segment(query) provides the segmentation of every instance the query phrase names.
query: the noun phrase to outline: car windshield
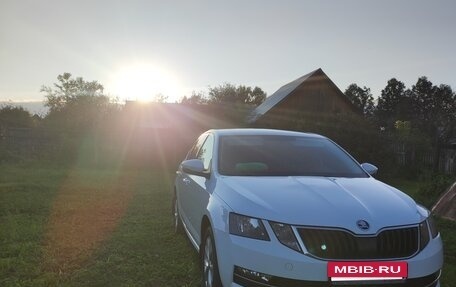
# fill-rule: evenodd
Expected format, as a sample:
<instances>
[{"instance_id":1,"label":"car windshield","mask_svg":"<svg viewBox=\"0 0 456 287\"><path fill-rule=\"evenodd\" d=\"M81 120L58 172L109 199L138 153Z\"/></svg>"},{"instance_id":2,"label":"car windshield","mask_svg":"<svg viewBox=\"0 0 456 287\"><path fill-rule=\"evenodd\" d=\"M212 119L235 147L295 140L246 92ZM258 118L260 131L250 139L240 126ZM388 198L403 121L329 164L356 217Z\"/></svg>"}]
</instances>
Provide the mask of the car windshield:
<instances>
[{"instance_id":1,"label":"car windshield","mask_svg":"<svg viewBox=\"0 0 456 287\"><path fill-rule=\"evenodd\" d=\"M296 136L252 135L246 136L222 136L220 139L220 144L218 165L219 173L223 175L236 176L315 176L338 177L368 177L367 173L363 171L359 165L345 152L339 147L329 140L324 138L316 138Z\"/></svg>"}]
</instances>

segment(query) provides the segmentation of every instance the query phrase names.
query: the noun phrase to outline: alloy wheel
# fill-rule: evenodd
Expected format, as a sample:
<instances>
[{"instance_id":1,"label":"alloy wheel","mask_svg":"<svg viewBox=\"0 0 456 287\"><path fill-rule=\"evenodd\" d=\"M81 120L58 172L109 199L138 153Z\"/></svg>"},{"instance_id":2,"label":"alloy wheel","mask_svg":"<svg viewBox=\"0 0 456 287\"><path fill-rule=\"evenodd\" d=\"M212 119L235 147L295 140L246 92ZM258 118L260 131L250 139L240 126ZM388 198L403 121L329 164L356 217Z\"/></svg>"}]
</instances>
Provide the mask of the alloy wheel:
<instances>
[{"instance_id":1,"label":"alloy wheel","mask_svg":"<svg viewBox=\"0 0 456 287\"><path fill-rule=\"evenodd\" d=\"M205 287L213 287L214 266L213 259L213 249L212 240L210 236L207 236L206 239L204 247L203 269L204 279L204 283Z\"/></svg>"}]
</instances>

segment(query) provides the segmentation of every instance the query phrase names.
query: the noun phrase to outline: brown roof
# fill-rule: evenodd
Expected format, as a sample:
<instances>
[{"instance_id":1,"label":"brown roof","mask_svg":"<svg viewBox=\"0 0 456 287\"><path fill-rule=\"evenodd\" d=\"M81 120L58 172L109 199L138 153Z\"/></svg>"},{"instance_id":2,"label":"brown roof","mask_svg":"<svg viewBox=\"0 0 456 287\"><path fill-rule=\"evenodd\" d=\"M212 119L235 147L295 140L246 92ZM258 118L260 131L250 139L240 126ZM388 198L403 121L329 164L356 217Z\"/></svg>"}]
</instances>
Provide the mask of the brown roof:
<instances>
[{"instance_id":1,"label":"brown roof","mask_svg":"<svg viewBox=\"0 0 456 287\"><path fill-rule=\"evenodd\" d=\"M275 92L271 96L267 97L265 101L253 110L248 119L248 122L253 122L255 121L285 99L287 97L294 91L304 84L311 78L316 75L323 76L328 83L334 88L342 99L352 106L355 113L361 113L350 101L345 95L331 80L323 71L321 68L319 68L281 87Z\"/></svg>"}]
</instances>

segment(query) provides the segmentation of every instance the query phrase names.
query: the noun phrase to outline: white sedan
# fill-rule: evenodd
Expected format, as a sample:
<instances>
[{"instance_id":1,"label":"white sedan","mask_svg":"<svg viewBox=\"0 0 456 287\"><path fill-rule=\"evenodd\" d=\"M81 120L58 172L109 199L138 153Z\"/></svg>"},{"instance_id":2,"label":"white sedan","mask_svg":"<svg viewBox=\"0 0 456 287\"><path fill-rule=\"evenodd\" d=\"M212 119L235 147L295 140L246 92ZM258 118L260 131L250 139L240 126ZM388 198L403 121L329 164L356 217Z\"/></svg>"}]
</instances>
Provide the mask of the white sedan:
<instances>
[{"instance_id":1,"label":"white sedan","mask_svg":"<svg viewBox=\"0 0 456 287\"><path fill-rule=\"evenodd\" d=\"M177 171L174 189L173 212L176 231L184 230L194 247L200 252L204 287L253 286L331 286L341 284L345 286L383 286L438 287L443 261L443 252L440 234L435 228L429 212L404 193L371 177L378 169L371 164L360 164L339 146L327 138L319 135L277 130L249 129L208 130L198 138Z\"/></svg>"}]
</instances>

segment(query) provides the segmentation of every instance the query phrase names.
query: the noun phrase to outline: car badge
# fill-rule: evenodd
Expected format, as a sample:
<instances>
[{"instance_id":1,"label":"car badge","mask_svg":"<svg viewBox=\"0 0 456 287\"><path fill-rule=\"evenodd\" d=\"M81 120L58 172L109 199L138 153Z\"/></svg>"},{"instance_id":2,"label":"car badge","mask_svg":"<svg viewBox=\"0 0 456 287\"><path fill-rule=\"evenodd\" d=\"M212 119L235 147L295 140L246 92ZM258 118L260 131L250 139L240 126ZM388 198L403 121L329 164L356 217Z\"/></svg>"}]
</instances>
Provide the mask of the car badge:
<instances>
[{"instance_id":1,"label":"car badge","mask_svg":"<svg viewBox=\"0 0 456 287\"><path fill-rule=\"evenodd\" d=\"M367 221L363 220L358 220L356 223L359 229L364 230L368 230L370 227L369 223Z\"/></svg>"}]
</instances>

